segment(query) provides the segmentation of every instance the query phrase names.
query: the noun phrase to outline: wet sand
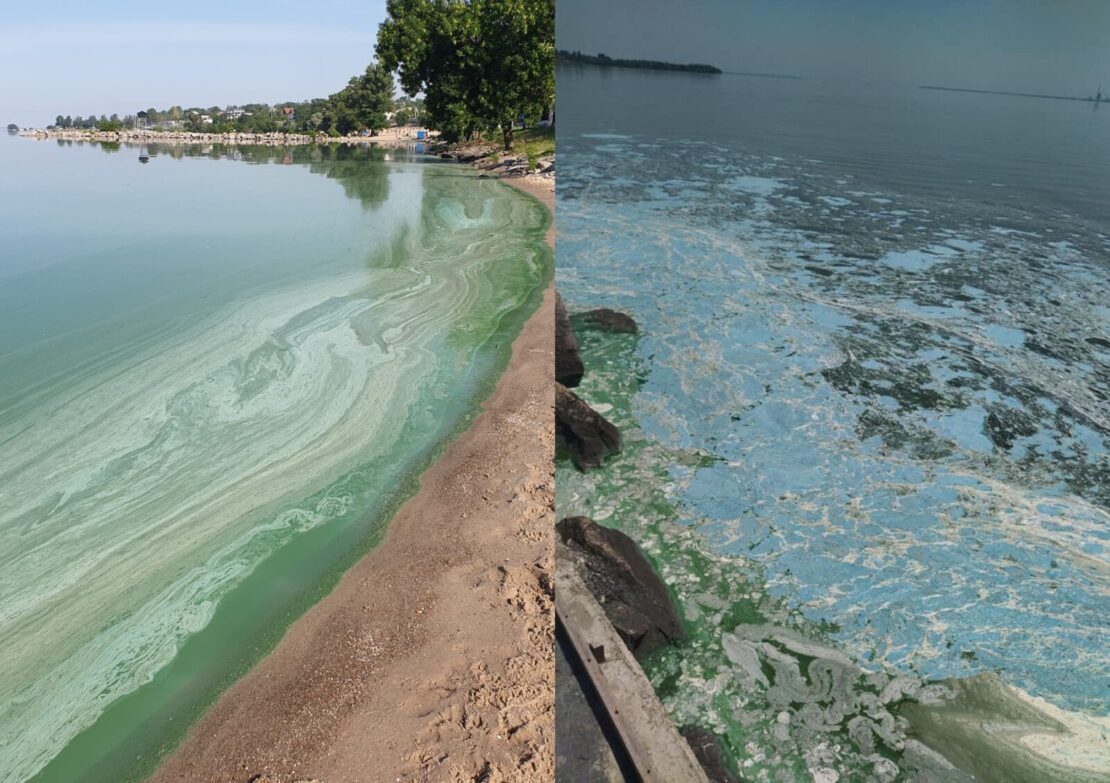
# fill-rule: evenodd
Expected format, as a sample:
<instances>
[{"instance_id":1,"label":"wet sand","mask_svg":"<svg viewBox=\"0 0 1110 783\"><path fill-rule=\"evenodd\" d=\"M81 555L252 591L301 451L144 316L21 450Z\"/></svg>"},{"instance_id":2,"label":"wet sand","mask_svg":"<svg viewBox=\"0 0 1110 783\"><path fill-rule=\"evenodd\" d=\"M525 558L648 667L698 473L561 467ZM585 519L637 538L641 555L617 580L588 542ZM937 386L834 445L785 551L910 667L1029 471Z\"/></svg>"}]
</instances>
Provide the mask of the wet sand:
<instances>
[{"instance_id":1,"label":"wet sand","mask_svg":"<svg viewBox=\"0 0 1110 783\"><path fill-rule=\"evenodd\" d=\"M252 783L418 781L551 781L554 776L553 530L553 329L554 291L549 287L540 306L514 342L511 362L475 421L422 476L420 490L397 512L383 541L347 572L334 591L291 626L276 648L214 704L150 780L156 782ZM507 182L537 197L553 210L553 186L525 179Z\"/></svg>"}]
</instances>

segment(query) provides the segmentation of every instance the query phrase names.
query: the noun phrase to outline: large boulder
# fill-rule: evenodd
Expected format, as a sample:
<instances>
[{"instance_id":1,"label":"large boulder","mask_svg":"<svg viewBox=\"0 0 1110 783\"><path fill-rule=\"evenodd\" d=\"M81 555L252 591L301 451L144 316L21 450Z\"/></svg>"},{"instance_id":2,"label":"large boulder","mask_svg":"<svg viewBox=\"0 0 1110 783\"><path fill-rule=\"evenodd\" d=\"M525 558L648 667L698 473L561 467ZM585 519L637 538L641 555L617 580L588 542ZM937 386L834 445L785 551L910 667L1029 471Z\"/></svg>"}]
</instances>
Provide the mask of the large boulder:
<instances>
[{"instance_id":1,"label":"large boulder","mask_svg":"<svg viewBox=\"0 0 1110 783\"><path fill-rule=\"evenodd\" d=\"M556 292L555 321L555 377L557 382L568 387L574 387L578 385L584 373L584 367L578 352L578 345L565 307L560 296Z\"/></svg>"},{"instance_id":2,"label":"large boulder","mask_svg":"<svg viewBox=\"0 0 1110 783\"><path fill-rule=\"evenodd\" d=\"M705 772L710 783L742 783L741 779L737 777L729 770L717 737L712 733L700 727L689 725L681 728L680 732L691 747L697 760Z\"/></svg>"},{"instance_id":3,"label":"large boulder","mask_svg":"<svg viewBox=\"0 0 1110 783\"><path fill-rule=\"evenodd\" d=\"M583 321L597 328L615 332L632 333L638 333L638 327L634 319L624 313L607 308L598 308L581 313L578 317Z\"/></svg>"},{"instance_id":4,"label":"large boulder","mask_svg":"<svg viewBox=\"0 0 1110 783\"><path fill-rule=\"evenodd\" d=\"M567 451L580 471L600 467L607 456L620 451L621 447L620 433L615 426L560 383L556 383L555 408L555 431L557 447Z\"/></svg>"},{"instance_id":5,"label":"large boulder","mask_svg":"<svg viewBox=\"0 0 1110 783\"><path fill-rule=\"evenodd\" d=\"M603 608L610 621L634 655L639 658L673 640L680 639L684 636L681 621L664 584L632 539L619 531L595 524L589 517L567 517L557 522L557 530L564 546L558 555L573 558L584 581Z\"/></svg>"}]
</instances>

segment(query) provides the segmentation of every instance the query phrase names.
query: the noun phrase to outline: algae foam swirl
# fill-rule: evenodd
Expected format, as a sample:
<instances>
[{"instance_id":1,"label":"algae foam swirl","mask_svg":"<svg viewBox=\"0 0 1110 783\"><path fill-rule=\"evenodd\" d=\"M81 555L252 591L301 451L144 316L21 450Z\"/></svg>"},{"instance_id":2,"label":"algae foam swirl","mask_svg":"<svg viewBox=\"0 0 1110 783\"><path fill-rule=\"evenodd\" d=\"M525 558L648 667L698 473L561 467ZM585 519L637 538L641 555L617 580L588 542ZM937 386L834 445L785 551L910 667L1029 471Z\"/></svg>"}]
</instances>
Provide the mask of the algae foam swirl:
<instances>
[{"instance_id":1,"label":"algae foam swirl","mask_svg":"<svg viewBox=\"0 0 1110 783\"><path fill-rule=\"evenodd\" d=\"M287 277L247 287L215 313L140 345L136 353L119 352L31 389L36 405L10 408L0 422L0 782L29 780L114 702L144 685L172 661L185 640L206 626L224 598L274 553L321 526L349 526L370 541L367 517L386 508L410 475L466 419L504 361L512 337L550 272L550 255L542 240L548 217L535 201L451 167L406 165L376 172L392 181L394 205L377 218L354 209L346 258L313 271L310 258L295 281Z\"/></svg>"}]
</instances>

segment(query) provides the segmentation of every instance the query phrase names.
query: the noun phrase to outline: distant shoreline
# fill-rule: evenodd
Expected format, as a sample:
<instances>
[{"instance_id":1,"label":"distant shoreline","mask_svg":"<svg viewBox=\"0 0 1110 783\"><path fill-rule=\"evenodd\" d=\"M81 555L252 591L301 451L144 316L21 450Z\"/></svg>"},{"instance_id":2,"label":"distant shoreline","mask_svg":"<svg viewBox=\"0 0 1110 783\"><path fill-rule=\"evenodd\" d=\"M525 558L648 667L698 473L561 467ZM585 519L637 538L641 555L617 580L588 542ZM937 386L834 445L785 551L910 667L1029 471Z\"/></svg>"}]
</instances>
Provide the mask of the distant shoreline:
<instances>
[{"instance_id":1,"label":"distant shoreline","mask_svg":"<svg viewBox=\"0 0 1110 783\"><path fill-rule=\"evenodd\" d=\"M1080 102L1095 103L1103 102L1102 98L1067 96L994 90L926 85L919 85L919 89L928 90L1009 96Z\"/></svg>"},{"instance_id":2,"label":"distant shoreline","mask_svg":"<svg viewBox=\"0 0 1110 783\"><path fill-rule=\"evenodd\" d=\"M417 139L415 127L388 128L375 136L344 136L334 137L323 134L277 133L212 133L177 131L137 130L103 131L91 129L82 130L66 129L28 129L18 132L20 137L36 140L58 140L84 142L103 142L139 145L153 143L186 144L220 143L277 146L342 144L353 145L405 145L433 141L438 135L428 130L424 139Z\"/></svg>"},{"instance_id":3,"label":"distant shoreline","mask_svg":"<svg viewBox=\"0 0 1110 783\"><path fill-rule=\"evenodd\" d=\"M580 52L574 52L559 50L556 54L556 62L571 62L606 67L612 67L647 70L657 70L674 71L712 75L719 75L724 72L718 67L706 64L682 64L651 60L639 60L615 58L610 58L603 54L593 55L587 55Z\"/></svg>"}]
</instances>

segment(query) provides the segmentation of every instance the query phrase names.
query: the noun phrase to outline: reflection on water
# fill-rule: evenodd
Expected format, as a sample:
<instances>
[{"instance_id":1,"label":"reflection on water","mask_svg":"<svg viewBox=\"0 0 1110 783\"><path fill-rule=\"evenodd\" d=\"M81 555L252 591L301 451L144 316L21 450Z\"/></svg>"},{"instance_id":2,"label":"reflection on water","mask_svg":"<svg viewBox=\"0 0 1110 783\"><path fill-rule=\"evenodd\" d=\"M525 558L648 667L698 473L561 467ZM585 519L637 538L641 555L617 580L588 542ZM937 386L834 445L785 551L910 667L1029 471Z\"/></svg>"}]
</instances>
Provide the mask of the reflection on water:
<instances>
[{"instance_id":1,"label":"reflection on water","mask_svg":"<svg viewBox=\"0 0 1110 783\"><path fill-rule=\"evenodd\" d=\"M146 167L117 151L21 143L0 149L16 186L0 196L0 233L6 240L0 267L0 748L0 782L139 779L217 693L278 639L285 626L335 581L342 569L377 540L391 511L412 488L415 474L465 421L503 365L513 336L542 293L551 258L543 238L549 217L537 203L467 170L373 149L310 148L146 147Z\"/></svg>"}]
</instances>

